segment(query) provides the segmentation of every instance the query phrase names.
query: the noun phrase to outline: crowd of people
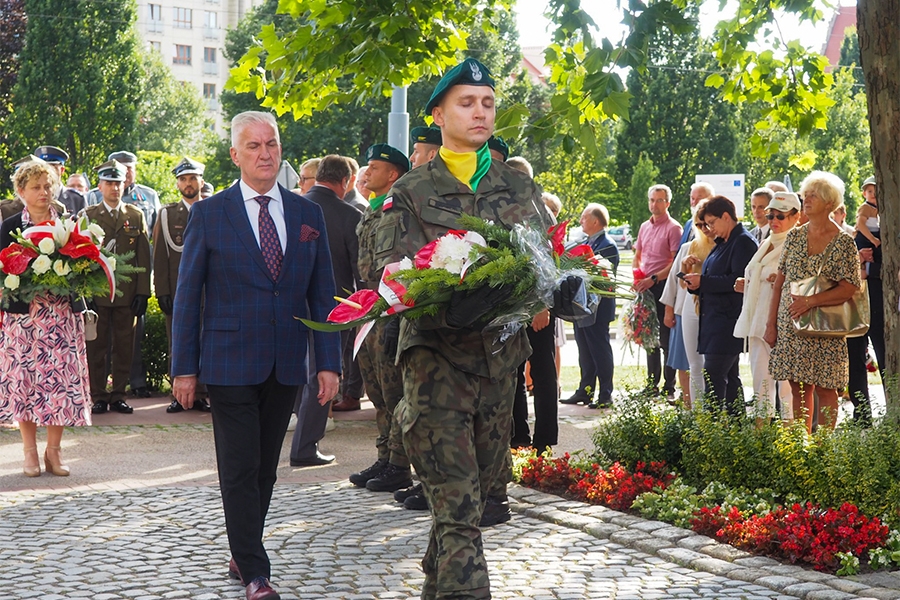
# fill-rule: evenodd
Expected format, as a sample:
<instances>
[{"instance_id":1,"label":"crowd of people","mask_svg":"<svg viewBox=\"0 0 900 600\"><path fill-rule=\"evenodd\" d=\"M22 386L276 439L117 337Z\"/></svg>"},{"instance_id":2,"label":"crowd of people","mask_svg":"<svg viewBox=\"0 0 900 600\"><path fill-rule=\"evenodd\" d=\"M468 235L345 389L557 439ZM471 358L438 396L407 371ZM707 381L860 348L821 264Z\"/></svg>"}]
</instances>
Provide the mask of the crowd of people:
<instances>
[{"instance_id":1,"label":"crowd of people","mask_svg":"<svg viewBox=\"0 0 900 600\"><path fill-rule=\"evenodd\" d=\"M328 333L307 328L296 317L324 322L336 299L364 289L378 290L384 269L457 227L459 215L470 214L507 227L526 222L543 231L555 223L563 203L534 184L532 166L494 135L494 81L482 63L469 58L442 77L424 108L435 124L411 130L412 154L381 142L368 147L362 167L353 158L332 154L302 163L297 190L276 183L282 160L278 126L272 114L251 111L237 115L231 123L231 157L242 176L217 195L203 179L205 165L186 157L171 171L181 200L163 207L155 190L136 183L136 155L119 150L97 167L98 187L90 190L85 176L74 173L59 192L67 155L59 148L44 145L18 163L13 180L17 199L1 203L0 248L12 244L14 233L44 221L82 214L103 229L106 249L128 255L137 272L116 297L75 298L46 294L27 304L9 303L4 312L0 362L0 420L18 422L24 445L24 475L42 474L35 429L46 425L45 471L68 476L59 449L64 426L91 425L93 414L133 412L125 393L148 394L141 358L142 321L152 292L166 318L173 395L167 411L199 410L212 413L218 471L231 557L228 572L245 586L248 600L278 599L262 537L285 433L293 429L289 463L297 469L333 463L317 446L332 425L332 411L359 411L363 397L375 406L377 430L373 465L348 477L355 486L391 494L408 509L431 511L433 524L425 557L423 598L490 598L490 585L480 530L510 520L506 485L511 479L510 447L532 446L541 450L558 444L558 403L610 407L616 397L610 326L618 318L615 297L600 298L596 312L573 323L581 376L574 396L560 400L559 356L577 280L563 279L554 302L496 344L485 316L504 301L504 288L456 293L435 316L377 321L359 345L355 331ZM647 348L647 394L672 397L680 385L685 405L745 414L738 359L749 351L757 418L805 418L807 425L834 425L839 394L849 383L859 419L869 419L863 370L868 339L800 337L791 322L814 307L844 303L867 279L872 300L872 342L883 366L883 328L874 326L880 316L880 244L874 178L866 181L855 241L839 221L845 186L835 175L815 171L804 180L798 196L773 182L752 192L750 209L757 227L746 231L731 200L701 182L690 188L691 217L683 226L669 214L673 192L661 183L648 189L649 219L642 224L635 243L633 292L651 297L659 319L659 347ZM621 255L608 233L611 218L605 206L590 202L580 212L584 242L616 272ZM820 274L837 284L815 295L792 295L790 284ZM97 313L97 336L87 341L81 311ZM529 426L527 394L533 395L533 431Z\"/></svg>"}]
</instances>

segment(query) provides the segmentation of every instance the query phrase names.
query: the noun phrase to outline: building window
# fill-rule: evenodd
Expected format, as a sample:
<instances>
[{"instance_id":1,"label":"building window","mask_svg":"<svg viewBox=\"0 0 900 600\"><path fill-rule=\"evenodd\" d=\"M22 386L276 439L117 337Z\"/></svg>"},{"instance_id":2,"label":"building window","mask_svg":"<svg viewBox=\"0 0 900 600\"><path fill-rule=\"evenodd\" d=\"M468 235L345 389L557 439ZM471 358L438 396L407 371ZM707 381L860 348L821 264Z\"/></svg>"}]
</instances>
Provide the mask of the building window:
<instances>
[{"instance_id":1,"label":"building window","mask_svg":"<svg viewBox=\"0 0 900 600\"><path fill-rule=\"evenodd\" d=\"M174 17L173 21L176 28L184 28L188 29L192 28L192 10L188 8L184 8L174 7Z\"/></svg>"},{"instance_id":2,"label":"building window","mask_svg":"<svg viewBox=\"0 0 900 600\"><path fill-rule=\"evenodd\" d=\"M211 29L218 29L217 20L217 13L215 12L206 11L204 14L204 27Z\"/></svg>"},{"instance_id":3,"label":"building window","mask_svg":"<svg viewBox=\"0 0 900 600\"><path fill-rule=\"evenodd\" d=\"M155 51L161 53L161 42L155 41L150 41L149 44L150 49Z\"/></svg>"},{"instance_id":4,"label":"building window","mask_svg":"<svg viewBox=\"0 0 900 600\"><path fill-rule=\"evenodd\" d=\"M183 45L176 45L175 48L176 51L175 56L173 59L173 64L180 65L192 65L191 54L191 46Z\"/></svg>"},{"instance_id":5,"label":"building window","mask_svg":"<svg viewBox=\"0 0 900 600\"><path fill-rule=\"evenodd\" d=\"M216 63L217 53L216 48L206 47L204 49L204 62L209 63Z\"/></svg>"},{"instance_id":6,"label":"building window","mask_svg":"<svg viewBox=\"0 0 900 600\"><path fill-rule=\"evenodd\" d=\"M162 6L158 4L148 4L149 12L149 20L147 28L148 32L154 33L160 33L163 31L162 12Z\"/></svg>"},{"instance_id":7,"label":"building window","mask_svg":"<svg viewBox=\"0 0 900 600\"><path fill-rule=\"evenodd\" d=\"M208 100L215 99L216 97L216 84L204 83L203 86L203 97Z\"/></svg>"}]
</instances>

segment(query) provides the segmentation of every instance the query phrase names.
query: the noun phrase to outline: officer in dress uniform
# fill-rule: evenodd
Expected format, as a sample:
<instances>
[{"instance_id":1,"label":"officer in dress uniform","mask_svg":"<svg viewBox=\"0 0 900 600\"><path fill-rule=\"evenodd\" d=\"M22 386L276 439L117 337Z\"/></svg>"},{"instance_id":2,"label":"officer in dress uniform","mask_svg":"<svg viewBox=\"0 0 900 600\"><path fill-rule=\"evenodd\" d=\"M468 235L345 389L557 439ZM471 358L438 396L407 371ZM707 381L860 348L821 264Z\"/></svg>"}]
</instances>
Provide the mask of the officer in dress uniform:
<instances>
[{"instance_id":1,"label":"officer in dress uniform","mask_svg":"<svg viewBox=\"0 0 900 600\"><path fill-rule=\"evenodd\" d=\"M101 203L85 208L84 213L90 221L99 224L104 229L104 246L117 254L133 253L130 264L144 270L132 275L130 281L121 283L116 289L123 293L110 302L109 296L98 296L93 299L98 314L97 339L87 342L87 349L94 414L101 414L111 410L127 414L134 411L124 400L130 372L134 344L135 318L145 314L150 293L151 252L143 213L137 208L121 201L126 173L125 166L115 160L111 160L94 169L98 172L102 197ZM111 368L114 386L107 392L107 380Z\"/></svg>"},{"instance_id":2,"label":"officer in dress uniform","mask_svg":"<svg viewBox=\"0 0 900 600\"><path fill-rule=\"evenodd\" d=\"M24 203L19 197L0 201L0 222L14 215L20 214L24 209ZM13 163L13 171L17 170L21 165L29 162L42 160L33 154L29 154ZM58 215L63 216L68 214L66 206L54 199L50 203L56 211Z\"/></svg>"},{"instance_id":3,"label":"officer in dress uniform","mask_svg":"<svg viewBox=\"0 0 900 600\"><path fill-rule=\"evenodd\" d=\"M509 288L487 286L467 293L457 293L438 314L414 320L401 319L397 357L402 373L404 395L396 410L405 449L421 481L433 519L427 551L422 563L425 574L422 598L486 599L492 597L479 524L491 489L509 473L511 420L516 368L531 354L524 328L489 326L483 317L508 299ZM551 221L532 178L491 158L487 143L494 127L494 83L486 68L471 57L452 69L439 81L425 109L442 131L442 146L436 158L395 182L382 205L382 215L373 236L378 267L413 256L424 245L459 227L460 214L470 214L509 228L523 222L545 231Z\"/></svg>"},{"instance_id":4,"label":"officer in dress uniform","mask_svg":"<svg viewBox=\"0 0 900 600\"><path fill-rule=\"evenodd\" d=\"M69 157L68 153L58 147L52 146L41 146L36 148L33 154L46 162L55 168L59 177L60 182L62 182L65 169L65 164ZM58 197L58 201L66 207L66 213L74 215L86 207L86 201L83 195L76 190L69 188L61 187Z\"/></svg>"},{"instance_id":5,"label":"officer in dress uniform","mask_svg":"<svg viewBox=\"0 0 900 600\"><path fill-rule=\"evenodd\" d=\"M171 338L172 316L185 231L191 207L195 202L201 199L201 189L205 184L203 180L205 165L185 156L172 171L176 178L181 201L164 206L158 213L158 219L153 231L153 275L154 287L160 309L165 315L169 353L171 357ZM209 413L210 407L205 397L205 386L199 383L193 409ZM166 410L167 413L176 413L184 410L181 404L173 398Z\"/></svg>"}]
</instances>

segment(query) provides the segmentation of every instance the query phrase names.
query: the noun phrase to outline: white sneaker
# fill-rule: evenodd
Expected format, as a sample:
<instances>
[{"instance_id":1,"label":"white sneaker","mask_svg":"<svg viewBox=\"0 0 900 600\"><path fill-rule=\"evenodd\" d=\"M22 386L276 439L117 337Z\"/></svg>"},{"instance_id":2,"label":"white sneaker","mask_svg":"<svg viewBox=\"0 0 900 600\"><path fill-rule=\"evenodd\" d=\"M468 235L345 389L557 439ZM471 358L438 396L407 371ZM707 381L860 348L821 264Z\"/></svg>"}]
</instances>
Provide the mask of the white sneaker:
<instances>
[{"instance_id":1,"label":"white sneaker","mask_svg":"<svg viewBox=\"0 0 900 600\"><path fill-rule=\"evenodd\" d=\"M329 417L328 416L326 425L325 432L328 432L334 430L336 426L333 417Z\"/></svg>"},{"instance_id":2,"label":"white sneaker","mask_svg":"<svg viewBox=\"0 0 900 600\"><path fill-rule=\"evenodd\" d=\"M298 423L298 418L296 414L291 414L290 420L287 429L287 431L291 432L295 430Z\"/></svg>"}]
</instances>

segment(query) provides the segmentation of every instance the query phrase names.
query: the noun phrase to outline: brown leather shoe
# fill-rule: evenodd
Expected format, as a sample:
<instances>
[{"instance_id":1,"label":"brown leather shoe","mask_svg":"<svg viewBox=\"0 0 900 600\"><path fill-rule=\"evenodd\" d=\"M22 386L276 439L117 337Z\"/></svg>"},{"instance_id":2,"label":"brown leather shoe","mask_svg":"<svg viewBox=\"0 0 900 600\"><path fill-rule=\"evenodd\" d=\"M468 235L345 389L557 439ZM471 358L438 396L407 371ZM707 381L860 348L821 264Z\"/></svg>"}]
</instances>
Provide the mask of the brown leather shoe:
<instances>
[{"instance_id":1,"label":"brown leather shoe","mask_svg":"<svg viewBox=\"0 0 900 600\"><path fill-rule=\"evenodd\" d=\"M228 572L229 578L240 581L242 585L245 585L239 569L233 557L229 560Z\"/></svg>"},{"instance_id":2,"label":"brown leather shoe","mask_svg":"<svg viewBox=\"0 0 900 600\"><path fill-rule=\"evenodd\" d=\"M260 576L255 578L246 587L246 600L280 600L280 596L271 586L270 582L264 577Z\"/></svg>"},{"instance_id":3,"label":"brown leather shoe","mask_svg":"<svg viewBox=\"0 0 900 600\"><path fill-rule=\"evenodd\" d=\"M332 406L332 410L337 412L352 411L360 410L360 400L347 395L344 395L340 401L333 404Z\"/></svg>"}]
</instances>

